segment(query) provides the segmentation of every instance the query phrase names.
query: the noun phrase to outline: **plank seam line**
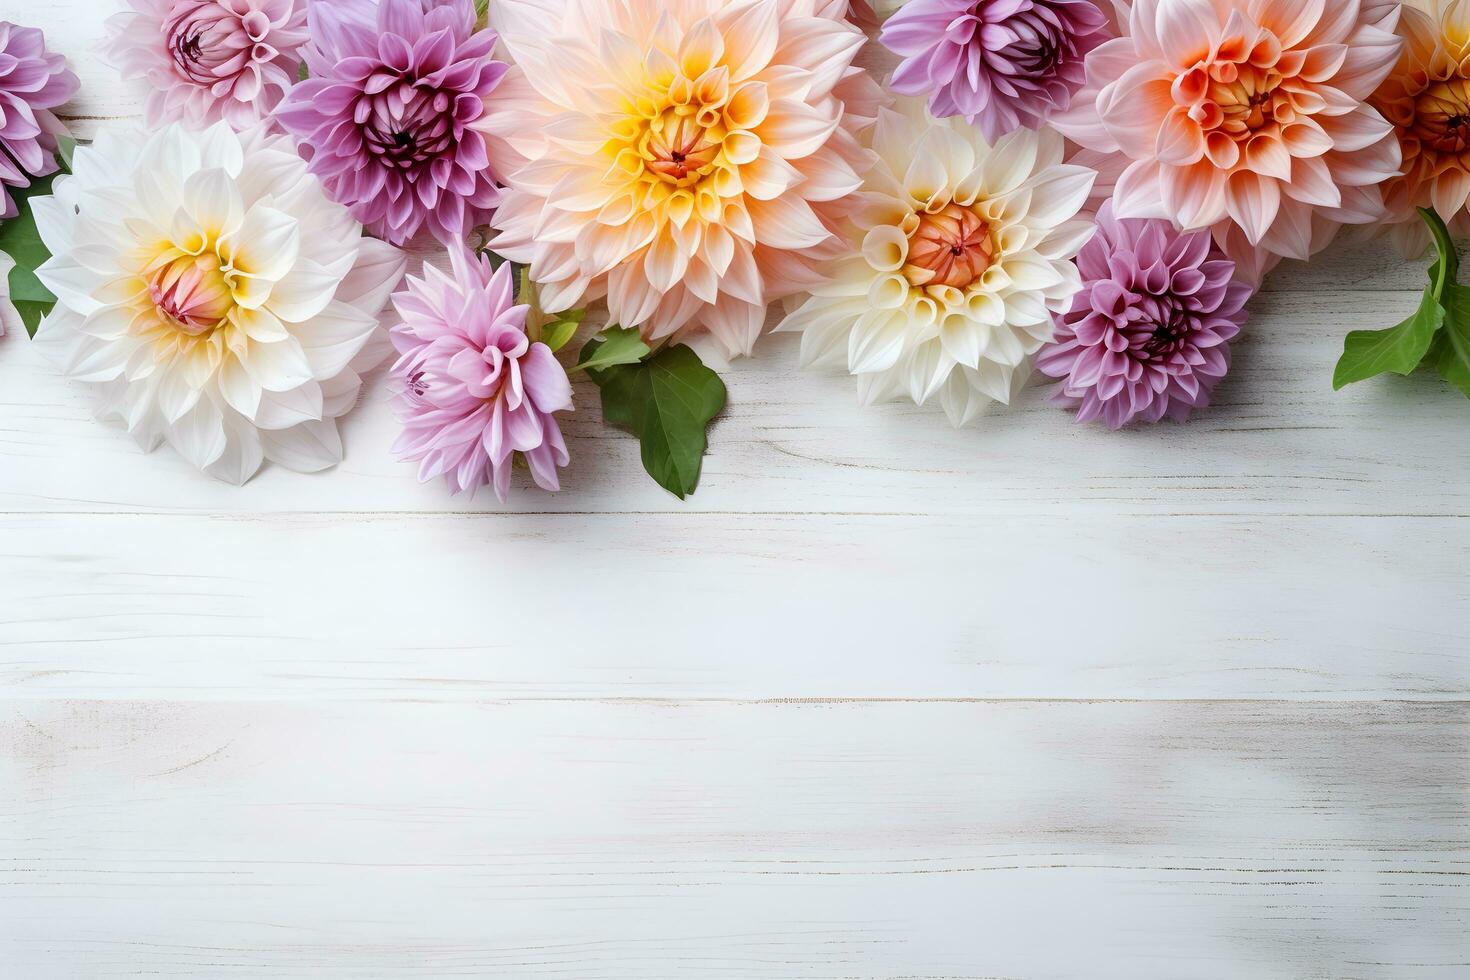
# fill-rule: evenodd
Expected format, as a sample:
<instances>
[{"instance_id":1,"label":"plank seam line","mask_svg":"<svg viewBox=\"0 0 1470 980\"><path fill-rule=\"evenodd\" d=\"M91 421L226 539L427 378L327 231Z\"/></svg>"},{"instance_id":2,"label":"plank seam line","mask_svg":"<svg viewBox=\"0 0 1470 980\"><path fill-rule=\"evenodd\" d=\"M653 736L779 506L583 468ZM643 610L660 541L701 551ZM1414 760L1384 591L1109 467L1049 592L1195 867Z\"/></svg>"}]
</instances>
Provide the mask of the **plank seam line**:
<instances>
[{"instance_id":1,"label":"plank seam line","mask_svg":"<svg viewBox=\"0 0 1470 980\"><path fill-rule=\"evenodd\" d=\"M24 519L58 517L121 517L179 519L225 519L242 522L286 518L330 517L335 518L510 519L524 517L606 517L615 516L693 518L698 517L899 518L969 519L978 517L996 519L1034 518L1085 519L1098 517L1137 520L1207 518L1225 518L1243 520L1282 519L1396 519L1456 520L1470 519L1470 512L1340 512L1160 511L1057 510L946 512L905 511L727 510L609 510L523 511L307 510L292 510L248 512L203 510L199 511L51 510L21 511L0 511L0 519Z\"/></svg>"},{"instance_id":2,"label":"plank seam line","mask_svg":"<svg viewBox=\"0 0 1470 980\"><path fill-rule=\"evenodd\" d=\"M1112 705L1313 707L1356 708L1393 705L1460 708L1470 707L1470 698L1366 698L1338 699L1310 698L1084 698L1050 697L963 697L833 696L744 698L728 697L659 697L655 696L557 697L510 697L455 699L322 697L318 698L224 698L96 696L15 697L0 693L0 703L12 705L46 703L162 703L184 705L234 704L268 704L275 707L363 704L421 704L451 706L477 705L568 704L638 705L678 707L688 705L779 706L865 705L870 704L961 705Z\"/></svg>"}]
</instances>

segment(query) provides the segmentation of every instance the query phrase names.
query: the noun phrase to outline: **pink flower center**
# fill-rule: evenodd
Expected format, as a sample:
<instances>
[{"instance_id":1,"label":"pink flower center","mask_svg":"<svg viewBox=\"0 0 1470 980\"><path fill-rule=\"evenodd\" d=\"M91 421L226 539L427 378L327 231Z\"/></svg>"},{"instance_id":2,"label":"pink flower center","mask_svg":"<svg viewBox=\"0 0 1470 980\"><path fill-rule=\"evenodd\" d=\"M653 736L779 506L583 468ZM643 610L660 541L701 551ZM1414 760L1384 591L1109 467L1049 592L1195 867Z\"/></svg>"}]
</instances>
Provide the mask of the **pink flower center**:
<instances>
[{"instance_id":1,"label":"pink flower center","mask_svg":"<svg viewBox=\"0 0 1470 980\"><path fill-rule=\"evenodd\" d=\"M190 336L200 336L211 332L222 324L235 305L232 292L220 267L218 258L212 252L198 256L186 255L164 262L154 269L149 280L149 295L161 318L168 324Z\"/></svg>"},{"instance_id":2,"label":"pink flower center","mask_svg":"<svg viewBox=\"0 0 1470 980\"><path fill-rule=\"evenodd\" d=\"M919 223L909 240L908 264L904 271L914 286L944 285L964 290L982 276L995 260L995 249L988 224L971 209L951 203L937 213L920 215Z\"/></svg>"},{"instance_id":3,"label":"pink flower center","mask_svg":"<svg viewBox=\"0 0 1470 980\"><path fill-rule=\"evenodd\" d=\"M213 0L187 0L175 5L175 10L163 26L168 50L179 73L187 79L200 84L211 84L218 80L218 70L232 59L236 53L234 46L227 44L238 25L236 18Z\"/></svg>"},{"instance_id":4,"label":"pink flower center","mask_svg":"<svg viewBox=\"0 0 1470 980\"><path fill-rule=\"evenodd\" d=\"M1461 155L1470 145L1470 80L1456 77L1431 84L1418 97L1415 103L1413 129L1423 142L1442 154Z\"/></svg>"}]
</instances>

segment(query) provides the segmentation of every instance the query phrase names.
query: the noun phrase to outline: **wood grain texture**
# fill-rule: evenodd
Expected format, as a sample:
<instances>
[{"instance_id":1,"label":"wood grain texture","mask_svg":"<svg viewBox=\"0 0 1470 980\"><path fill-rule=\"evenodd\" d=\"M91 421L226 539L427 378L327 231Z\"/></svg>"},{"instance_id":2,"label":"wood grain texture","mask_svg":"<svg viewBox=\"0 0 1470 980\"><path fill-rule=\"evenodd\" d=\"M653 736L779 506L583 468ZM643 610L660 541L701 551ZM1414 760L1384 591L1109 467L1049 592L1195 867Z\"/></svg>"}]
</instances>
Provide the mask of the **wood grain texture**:
<instances>
[{"instance_id":1,"label":"wood grain texture","mask_svg":"<svg viewBox=\"0 0 1470 980\"><path fill-rule=\"evenodd\" d=\"M11 974L29 978L126 976L691 978L1254 977L1464 977L1469 970L1470 824L1464 806L1470 711L1464 704L679 704L249 705L59 702L0 706L0 778L6 786L0 924Z\"/></svg>"},{"instance_id":2,"label":"wood grain texture","mask_svg":"<svg viewBox=\"0 0 1470 980\"><path fill-rule=\"evenodd\" d=\"M1465 587L1468 519L1070 517L654 515L307 515L276 517L89 515L0 518L0 580L12 583L0 619L0 679L13 697L478 699L486 697L1301 697L1470 698L1470 593Z\"/></svg>"},{"instance_id":3,"label":"wood grain texture","mask_svg":"<svg viewBox=\"0 0 1470 980\"><path fill-rule=\"evenodd\" d=\"M1076 425L1037 391L961 432L930 408L858 406L851 379L799 372L793 339L775 336L725 374L731 393L697 496L680 504L646 479L632 439L601 426L594 392L583 386L567 429L574 461L559 496L518 485L511 507L449 497L388 455L396 429L380 375L344 428L348 458L334 473L309 478L270 467L244 489L211 483L166 450L144 457L122 431L92 422L89 396L42 364L8 309L0 356L0 978L80 980L139 975L206 977L918 978L1458 978L1470 975L1470 447L1465 400L1432 377L1378 380L1333 394L1329 379L1345 331L1395 323L1415 305L1424 267L1351 235L1309 264L1286 263L1267 280L1215 408L1192 423L1115 434ZM140 124L141 96L98 57L108 2L0 0L0 18L42 26L84 81L67 115L80 135Z\"/></svg>"},{"instance_id":4,"label":"wood grain texture","mask_svg":"<svg viewBox=\"0 0 1470 980\"><path fill-rule=\"evenodd\" d=\"M578 411L564 423L573 460L560 494L546 494L520 479L509 509L527 512L772 512L1036 514L1109 513L1186 514L1353 514L1470 515L1470 439L1464 438L1467 401L1431 375L1380 379L1334 393L1329 380L1345 331L1391 323L1416 301L1405 293L1271 293L1256 298L1250 338L1240 345L1215 407L1187 425L1168 424L1119 433L1080 425L1035 389L971 427L955 431L935 406L859 406L852 379L798 370L794 337L774 336L726 373L731 407L715 425L700 490L685 503L662 491L643 473L634 439L603 425L595 390L583 383L577 390ZM493 497L452 498L441 484L418 486L413 467L391 458L396 431L388 380L377 377L359 410L343 424L348 458L327 478L270 467L243 489L202 477L168 448L145 456L123 430L93 422L90 394L58 376L18 334L0 338L0 447L9 462L0 486L0 512L95 511L158 512L497 511Z\"/></svg>"}]
</instances>

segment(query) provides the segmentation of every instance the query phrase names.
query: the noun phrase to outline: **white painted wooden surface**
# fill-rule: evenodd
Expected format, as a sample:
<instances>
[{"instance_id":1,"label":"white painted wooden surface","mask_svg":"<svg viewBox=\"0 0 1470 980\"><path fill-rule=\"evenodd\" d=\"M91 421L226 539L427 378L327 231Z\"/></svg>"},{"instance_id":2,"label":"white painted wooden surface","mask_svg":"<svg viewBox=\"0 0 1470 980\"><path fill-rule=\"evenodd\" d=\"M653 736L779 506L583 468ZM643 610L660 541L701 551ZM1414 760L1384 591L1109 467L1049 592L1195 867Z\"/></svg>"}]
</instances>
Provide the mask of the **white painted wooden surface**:
<instances>
[{"instance_id":1,"label":"white painted wooden surface","mask_svg":"<svg viewBox=\"0 0 1470 980\"><path fill-rule=\"evenodd\" d=\"M449 498L387 455L394 428L381 383L346 426L348 461L314 478L270 469L243 490L212 484L165 451L142 457L125 434L90 421L87 395L53 374L14 328L0 345L0 977L134 976L981 977L1465 977L1470 965L1470 404L1429 377L1329 389L1343 331L1388 323L1413 306L1417 269L1347 242L1308 267L1284 267L1267 284L1216 409L1193 424L1117 434L1079 426L1037 397L959 433L927 410L858 407L847 380L795 372L792 341L777 337L727 375L732 396L697 496L680 504L643 477L632 440L603 428L588 390L568 431L575 462L558 497L521 486L511 508ZM95 57L96 0L0 1L0 17L44 26L84 79L77 128L136 124L137 101Z\"/></svg>"}]
</instances>

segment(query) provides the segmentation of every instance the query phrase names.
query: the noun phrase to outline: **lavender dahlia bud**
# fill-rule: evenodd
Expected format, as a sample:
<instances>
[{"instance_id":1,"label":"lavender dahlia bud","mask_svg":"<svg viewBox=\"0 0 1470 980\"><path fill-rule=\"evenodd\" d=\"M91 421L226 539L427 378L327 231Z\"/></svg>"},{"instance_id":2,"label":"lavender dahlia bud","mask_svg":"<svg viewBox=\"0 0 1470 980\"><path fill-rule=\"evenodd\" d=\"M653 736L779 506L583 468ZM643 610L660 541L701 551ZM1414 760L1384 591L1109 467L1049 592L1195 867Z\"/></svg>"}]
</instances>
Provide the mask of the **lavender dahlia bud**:
<instances>
[{"instance_id":1,"label":"lavender dahlia bud","mask_svg":"<svg viewBox=\"0 0 1470 980\"><path fill-rule=\"evenodd\" d=\"M300 49L307 39L306 0L128 0L132 9L109 19L111 60L125 78L145 80L149 88L144 111L150 128L178 120L199 128L222 120L240 132L269 115L296 81L300 66Z\"/></svg>"},{"instance_id":2,"label":"lavender dahlia bud","mask_svg":"<svg viewBox=\"0 0 1470 980\"><path fill-rule=\"evenodd\" d=\"M901 94L928 97L935 117L963 116L991 142L1016 128L1038 128L1053 112L1064 111L1085 80L1084 57L1109 37L1107 18L1091 0L910 0L884 24L879 40L904 60L892 76L892 88Z\"/></svg>"}]
</instances>

